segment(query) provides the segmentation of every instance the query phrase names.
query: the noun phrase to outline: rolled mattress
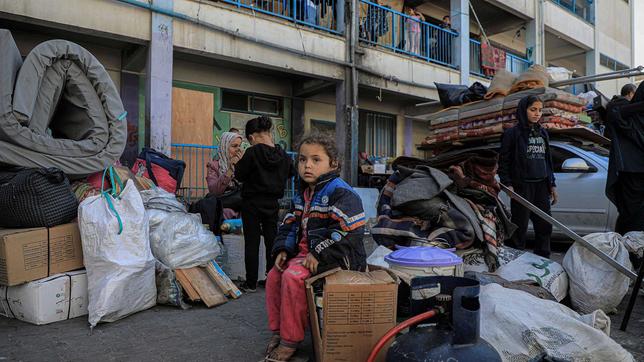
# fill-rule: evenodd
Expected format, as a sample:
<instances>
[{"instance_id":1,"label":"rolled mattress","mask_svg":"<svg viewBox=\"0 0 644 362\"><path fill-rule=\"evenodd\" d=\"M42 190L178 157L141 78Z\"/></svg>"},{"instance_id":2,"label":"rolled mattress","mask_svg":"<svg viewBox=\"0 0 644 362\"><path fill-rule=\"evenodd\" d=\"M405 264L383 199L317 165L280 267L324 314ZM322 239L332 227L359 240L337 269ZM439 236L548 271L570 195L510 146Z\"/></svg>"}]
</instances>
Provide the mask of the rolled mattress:
<instances>
[{"instance_id":1,"label":"rolled mattress","mask_svg":"<svg viewBox=\"0 0 644 362\"><path fill-rule=\"evenodd\" d=\"M23 61L9 30L0 29L0 62L3 66L0 70L0 163L30 167L57 167L72 178L82 177L103 170L120 158L125 147L127 135L126 113L116 88L103 66L92 54L79 45L63 40L53 40L44 42L35 47Z\"/></svg>"}]
</instances>

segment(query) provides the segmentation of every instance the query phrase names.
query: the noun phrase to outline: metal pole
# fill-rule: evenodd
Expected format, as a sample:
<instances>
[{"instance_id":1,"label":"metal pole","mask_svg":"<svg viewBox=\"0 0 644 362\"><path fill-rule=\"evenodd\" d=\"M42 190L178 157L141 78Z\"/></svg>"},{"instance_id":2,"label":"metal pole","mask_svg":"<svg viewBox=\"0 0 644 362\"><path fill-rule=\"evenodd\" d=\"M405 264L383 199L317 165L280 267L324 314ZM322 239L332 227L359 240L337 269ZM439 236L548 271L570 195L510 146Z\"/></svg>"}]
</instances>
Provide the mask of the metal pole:
<instances>
[{"instance_id":1,"label":"metal pole","mask_svg":"<svg viewBox=\"0 0 644 362\"><path fill-rule=\"evenodd\" d=\"M570 85L607 80L615 79L638 76L639 75L644 75L644 66L638 66L638 67L625 70L621 71L617 71L594 75L585 76L557 82L553 82L548 85L551 87L558 87Z\"/></svg>"},{"instance_id":2,"label":"metal pole","mask_svg":"<svg viewBox=\"0 0 644 362\"><path fill-rule=\"evenodd\" d=\"M552 225L557 227L573 240L578 242L600 258L626 276L633 280L636 280L637 276L634 272L619 263L608 255L603 252L558 221L510 189L501 183L501 188L513 199Z\"/></svg>"}]
</instances>

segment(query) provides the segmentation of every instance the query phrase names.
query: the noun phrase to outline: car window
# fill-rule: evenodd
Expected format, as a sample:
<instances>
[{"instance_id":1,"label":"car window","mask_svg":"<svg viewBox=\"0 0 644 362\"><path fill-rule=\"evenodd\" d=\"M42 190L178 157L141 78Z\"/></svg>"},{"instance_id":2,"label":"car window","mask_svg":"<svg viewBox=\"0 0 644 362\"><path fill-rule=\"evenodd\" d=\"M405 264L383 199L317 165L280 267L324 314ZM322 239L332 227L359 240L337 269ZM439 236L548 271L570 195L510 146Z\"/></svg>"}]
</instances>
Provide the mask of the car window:
<instances>
[{"instance_id":1,"label":"car window","mask_svg":"<svg viewBox=\"0 0 644 362\"><path fill-rule=\"evenodd\" d=\"M570 151L554 146L551 149L553 165L553 171L556 173L562 173L562 166L565 160L572 158L577 158L580 157Z\"/></svg>"}]
</instances>

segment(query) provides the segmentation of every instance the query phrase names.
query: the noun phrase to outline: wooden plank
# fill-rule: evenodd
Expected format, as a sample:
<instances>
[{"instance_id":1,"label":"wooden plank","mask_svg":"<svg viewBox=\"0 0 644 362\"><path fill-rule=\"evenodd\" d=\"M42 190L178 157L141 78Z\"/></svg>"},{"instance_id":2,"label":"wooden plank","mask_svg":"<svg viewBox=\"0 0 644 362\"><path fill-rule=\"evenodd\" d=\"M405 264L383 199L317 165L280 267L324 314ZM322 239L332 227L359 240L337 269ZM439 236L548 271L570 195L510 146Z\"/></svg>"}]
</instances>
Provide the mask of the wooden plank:
<instances>
[{"instance_id":1,"label":"wooden plank","mask_svg":"<svg viewBox=\"0 0 644 362\"><path fill-rule=\"evenodd\" d=\"M240 297L242 293L216 262L215 260L210 260L207 265L208 273L224 292L231 297L236 299Z\"/></svg>"},{"instance_id":2,"label":"wooden plank","mask_svg":"<svg viewBox=\"0 0 644 362\"><path fill-rule=\"evenodd\" d=\"M228 298L219 290L209 277L205 270L199 267L194 267L187 269L181 269L199 295L206 306L211 307L226 303Z\"/></svg>"},{"instance_id":3,"label":"wooden plank","mask_svg":"<svg viewBox=\"0 0 644 362\"><path fill-rule=\"evenodd\" d=\"M175 274L178 281L182 287L188 297L189 300L194 301L199 301L201 300L198 293L197 292L193 287L188 279L185 275L182 270L178 269L176 271L175 269Z\"/></svg>"}]
</instances>

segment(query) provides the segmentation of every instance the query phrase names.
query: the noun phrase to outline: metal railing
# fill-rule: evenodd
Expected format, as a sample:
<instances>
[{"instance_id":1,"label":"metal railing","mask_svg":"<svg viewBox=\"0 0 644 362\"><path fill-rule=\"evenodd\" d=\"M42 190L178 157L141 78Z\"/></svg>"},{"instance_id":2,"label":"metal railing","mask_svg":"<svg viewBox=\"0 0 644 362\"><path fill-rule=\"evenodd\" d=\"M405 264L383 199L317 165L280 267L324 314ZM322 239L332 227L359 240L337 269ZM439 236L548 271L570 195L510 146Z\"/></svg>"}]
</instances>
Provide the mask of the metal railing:
<instances>
[{"instance_id":1,"label":"metal railing","mask_svg":"<svg viewBox=\"0 0 644 362\"><path fill-rule=\"evenodd\" d=\"M362 42L383 47L401 53L421 58L425 60L455 68L456 66L453 54L453 48L458 34L451 30L445 29L391 9L387 7L365 0L360 0L359 18L360 34L359 38Z\"/></svg>"},{"instance_id":2,"label":"metal railing","mask_svg":"<svg viewBox=\"0 0 644 362\"><path fill-rule=\"evenodd\" d=\"M192 144L171 144L171 157L175 159L185 161L186 167L181 185L177 192L177 197L189 204L202 198L208 194L208 186L206 178L208 174L207 165L209 161L213 159L218 150L219 146L215 146ZM295 177L288 179L286 186L284 198L280 200L280 205L284 206L288 206L295 193ZM292 152L286 152L295 161L296 153Z\"/></svg>"},{"instance_id":3,"label":"metal railing","mask_svg":"<svg viewBox=\"0 0 644 362\"><path fill-rule=\"evenodd\" d=\"M574 14L581 18L589 23L594 24L594 15L595 9L593 0L550 0L554 3Z\"/></svg>"},{"instance_id":4,"label":"metal railing","mask_svg":"<svg viewBox=\"0 0 644 362\"><path fill-rule=\"evenodd\" d=\"M487 77L483 72L481 56L481 42L474 39L470 39L470 73L483 77ZM510 53L506 51L506 70L516 74L519 74L525 71L530 67L531 63L529 60Z\"/></svg>"},{"instance_id":5,"label":"metal railing","mask_svg":"<svg viewBox=\"0 0 644 362\"><path fill-rule=\"evenodd\" d=\"M303 25L337 34L343 33L339 30L336 4L336 0L232 0L222 0L225 2L241 8L249 9L255 12L271 15Z\"/></svg>"}]
</instances>

